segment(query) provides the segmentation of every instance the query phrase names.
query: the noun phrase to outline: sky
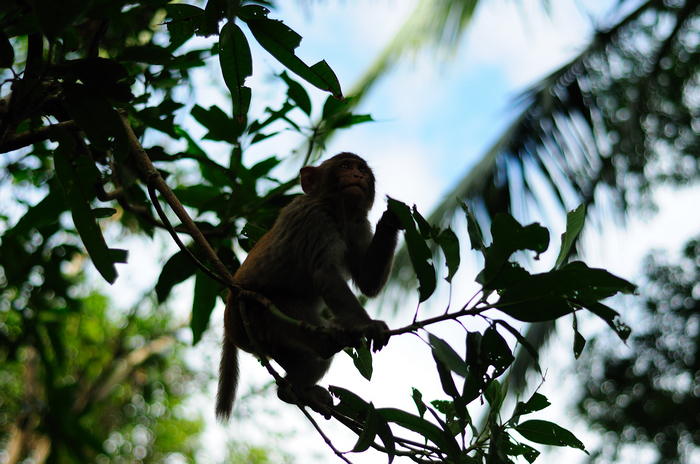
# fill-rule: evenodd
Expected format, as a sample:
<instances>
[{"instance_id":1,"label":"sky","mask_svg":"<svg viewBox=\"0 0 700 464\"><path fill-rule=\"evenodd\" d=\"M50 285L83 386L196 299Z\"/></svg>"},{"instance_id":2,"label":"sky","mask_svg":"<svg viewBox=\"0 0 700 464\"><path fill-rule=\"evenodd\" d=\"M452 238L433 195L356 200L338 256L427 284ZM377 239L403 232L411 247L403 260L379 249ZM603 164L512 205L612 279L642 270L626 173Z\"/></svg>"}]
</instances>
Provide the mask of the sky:
<instances>
[{"instance_id":1,"label":"sky","mask_svg":"<svg viewBox=\"0 0 700 464\"><path fill-rule=\"evenodd\" d=\"M424 53L406 61L381 79L357 112L371 114L375 121L339 133L328 145L328 155L343 151L356 152L368 160L378 178L377 201L371 217L375 221L385 208L382 199L388 194L428 214L492 145L513 117L509 104L518 94L573 58L589 42L595 22L604 20L611 0L558 0L552 3L549 17L538 0L482 1L472 24L451 61L436 59L433 53ZM281 19L304 38L297 52L309 65L326 58L347 93L408 17L417 2L405 0L347 1L302 2L282 1L269 17ZM589 266L603 267L620 276L632 280L639 276L639 264L649 247L665 247L676 253L685 239L700 228L700 217L690 218L686 213L697 192L662 190L656 195L661 211L655 218L633 218L625 229L610 224L600 233L591 231L584 236ZM411 386L419 389L426 399L443 398L429 349L417 336L396 337L375 359L375 377L368 383L355 371L348 357L340 353L322 384L342 385L381 407L398 407L412 411ZM245 403L253 411L267 410L273 414L255 414L252 419L230 423L225 429L213 424L213 384L210 398L199 398L192 408L202 412L210 430L210 442L219 444L229 436L279 448L296 456L298 462L339 462L298 411L277 401L274 394ZM549 397L557 411L554 421L585 435L585 427L572 421L561 393L563 384L573 388L565 367L573 360L568 332L564 330L543 364L551 361L547 380L540 391ZM254 74L247 83L253 90L252 114L259 114L282 90L269 87L271 73L283 68L262 50L253 46ZM195 365L209 364L213 370L217 364L223 307L213 313L211 330L189 355ZM135 288L151 289L156 275L145 266L131 264L110 291L117 295ZM211 81L218 76L215 62L195 78L198 104L207 107L214 104L230 109ZM475 260L464 262L451 293L453 304L464 304L476 289L472 279L478 270ZM273 154L286 155L297 142L292 138L279 137L245 154L248 166ZM270 378L251 356L241 355L241 394L247 393L246 385L261 386ZM339 449L351 449L355 438L334 422L320 421ZM129 245L132 257L146 261L175 247L166 241L161 248L135 242ZM395 317L383 312L391 328L409 324L418 300L409 298ZM420 317L436 316L448 304L449 289L444 285L436 299L420 309ZM434 330L455 346L463 346L463 330L447 325ZM191 289L184 285L177 289L182 315L190 311ZM369 452L349 458L362 463L386 462L385 456ZM221 446L208 446L201 458L203 462L219 459ZM317 112L328 95L307 86ZM552 238L562 233L563 217L551 216ZM554 261L559 245L553 239L552 250L543 257L544 266ZM204 130L191 120L182 121L195 133L204 134ZM575 450L565 457L575 463L586 456ZM601 328L595 324L581 329L585 337ZM291 170L300 168L291 161L280 168ZM214 153L223 147L203 142Z\"/></svg>"}]
</instances>

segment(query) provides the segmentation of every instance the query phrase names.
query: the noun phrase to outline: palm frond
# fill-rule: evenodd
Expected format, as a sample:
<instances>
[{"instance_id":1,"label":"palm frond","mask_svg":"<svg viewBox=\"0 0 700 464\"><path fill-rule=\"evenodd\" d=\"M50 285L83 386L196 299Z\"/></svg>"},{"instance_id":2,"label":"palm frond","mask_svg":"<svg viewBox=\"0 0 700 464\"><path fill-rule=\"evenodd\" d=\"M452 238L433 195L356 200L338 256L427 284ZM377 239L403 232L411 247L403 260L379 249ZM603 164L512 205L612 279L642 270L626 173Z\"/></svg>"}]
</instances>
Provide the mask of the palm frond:
<instances>
[{"instance_id":1,"label":"palm frond","mask_svg":"<svg viewBox=\"0 0 700 464\"><path fill-rule=\"evenodd\" d=\"M629 11L618 23L595 34L589 46L576 58L522 94L515 104L519 111L513 122L462 181L451 191L429 217L431 223L449 222L460 210L459 198L489 219L499 212L523 213L514 211L518 198L529 197L528 207L542 208L543 203L530 179L543 181L563 208L571 208L582 202L586 204L588 213L601 215L601 202L613 206L609 210L622 219L628 210L654 207L650 193L654 185L671 182L677 186L700 179L700 4L694 1L668 2L649 0L633 9L627 8L632 2L621 1L616 12ZM412 286L415 278L404 270L410 266L407 252L403 248L397 255L391 283L403 289ZM511 370L511 384L517 390L522 390L532 360L521 352ZM536 323L525 336L537 350L544 346L554 327Z\"/></svg>"},{"instance_id":2,"label":"palm frond","mask_svg":"<svg viewBox=\"0 0 700 464\"><path fill-rule=\"evenodd\" d=\"M700 21L700 6L695 2L671 5L654 0L649 0L639 6L613 26L596 33L588 47L571 61L523 93L514 103L517 114L512 123L469 173L453 189L428 217L432 223L449 222L460 210L458 199L485 213L486 222L498 212L523 213L514 210L517 198L527 197L533 200L526 205L537 208L544 204L532 179L543 181L564 209L580 204L595 205L601 201L608 203L621 219L629 208L646 208L651 205L650 190L653 185L671 180L682 184L700 177L697 161L700 156L700 111L688 96L700 94L700 79L697 74L700 64L700 49L696 42ZM406 250L399 250L392 281L403 286L412 284L413 276L400 270L409 263Z\"/></svg>"}]
</instances>

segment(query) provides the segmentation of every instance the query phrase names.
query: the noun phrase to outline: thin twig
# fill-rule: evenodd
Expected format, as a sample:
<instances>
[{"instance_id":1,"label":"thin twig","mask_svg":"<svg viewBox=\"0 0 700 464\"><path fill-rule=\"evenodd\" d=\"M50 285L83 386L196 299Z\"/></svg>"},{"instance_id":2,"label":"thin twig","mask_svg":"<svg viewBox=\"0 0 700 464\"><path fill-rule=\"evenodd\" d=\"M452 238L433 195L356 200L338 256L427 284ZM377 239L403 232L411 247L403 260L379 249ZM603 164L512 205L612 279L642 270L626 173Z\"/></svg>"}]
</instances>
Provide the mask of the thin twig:
<instances>
[{"instance_id":1,"label":"thin twig","mask_svg":"<svg viewBox=\"0 0 700 464\"><path fill-rule=\"evenodd\" d=\"M230 287L237 287L231 274L226 267L219 259L209 243L189 215L153 164L129 124L127 111L122 109L118 110L127 133L130 149L148 180L149 185L158 190L191 236L193 240L204 254L218 276Z\"/></svg>"}]
</instances>

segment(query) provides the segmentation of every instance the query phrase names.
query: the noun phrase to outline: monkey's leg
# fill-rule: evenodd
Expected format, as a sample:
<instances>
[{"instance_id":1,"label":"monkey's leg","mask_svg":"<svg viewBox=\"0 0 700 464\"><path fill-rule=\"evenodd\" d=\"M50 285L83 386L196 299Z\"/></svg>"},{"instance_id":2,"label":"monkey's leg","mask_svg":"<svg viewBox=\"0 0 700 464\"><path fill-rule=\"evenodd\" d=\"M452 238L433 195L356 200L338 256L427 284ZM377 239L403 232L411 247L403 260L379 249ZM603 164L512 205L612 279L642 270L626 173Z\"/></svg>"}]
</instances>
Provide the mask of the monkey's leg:
<instances>
[{"instance_id":1,"label":"monkey's leg","mask_svg":"<svg viewBox=\"0 0 700 464\"><path fill-rule=\"evenodd\" d=\"M287 373L286 379L291 385L294 393L300 401L328 419L330 418L330 407L333 403L330 393L322 387L316 385L330 367L331 360L321 358L312 349L298 349L293 351L289 350L284 354L278 357L274 357ZM288 391L284 388L278 388L278 398L293 405L294 401Z\"/></svg>"}]
</instances>

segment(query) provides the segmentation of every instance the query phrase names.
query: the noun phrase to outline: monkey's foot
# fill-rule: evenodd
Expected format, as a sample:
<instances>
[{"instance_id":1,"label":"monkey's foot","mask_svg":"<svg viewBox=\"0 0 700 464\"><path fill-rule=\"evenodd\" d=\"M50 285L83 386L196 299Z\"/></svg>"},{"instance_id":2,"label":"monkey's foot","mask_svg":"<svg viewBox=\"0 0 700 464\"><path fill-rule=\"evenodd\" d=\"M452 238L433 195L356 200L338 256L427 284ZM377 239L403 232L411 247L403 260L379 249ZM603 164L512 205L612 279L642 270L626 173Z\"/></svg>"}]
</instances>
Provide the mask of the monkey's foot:
<instances>
[{"instance_id":1,"label":"monkey's foot","mask_svg":"<svg viewBox=\"0 0 700 464\"><path fill-rule=\"evenodd\" d=\"M331 406L333 406L333 400L328 390L320 386L316 385L315 386L307 387L301 390L295 388L294 393L300 402L323 416L327 420L331 418ZM296 404L288 389L284 388L278 388L278 397L283 401L290 404Z\"/></svg>"},{"instance_id":2,"label":"monkey's foot","mask_svg":"<svg viewBox=\"0 0 700 464\"><path fill-rule=\"evenodd\" d=\"M320 386L317 385L312 387L307 388L305 392L304 398L302 401L318 413L328 420L331 418L331 408L333 405L333 400L328 390Z\"/></svg>"}]
</instances>

